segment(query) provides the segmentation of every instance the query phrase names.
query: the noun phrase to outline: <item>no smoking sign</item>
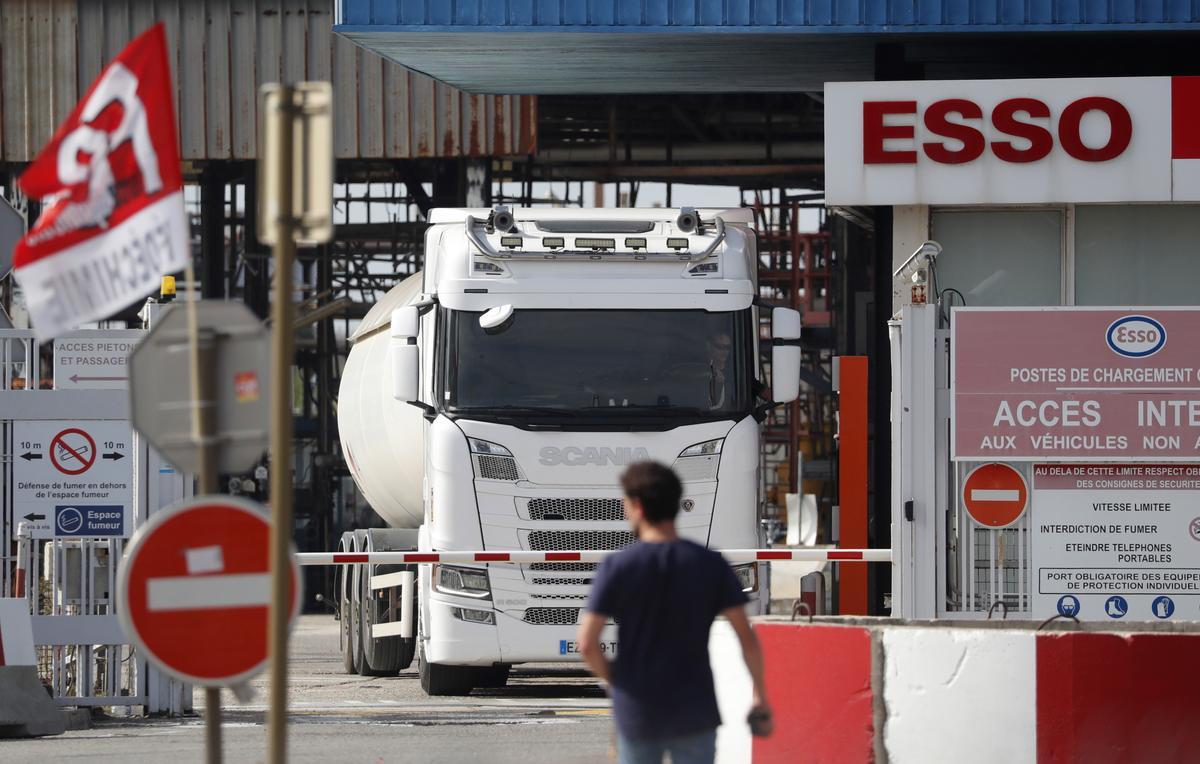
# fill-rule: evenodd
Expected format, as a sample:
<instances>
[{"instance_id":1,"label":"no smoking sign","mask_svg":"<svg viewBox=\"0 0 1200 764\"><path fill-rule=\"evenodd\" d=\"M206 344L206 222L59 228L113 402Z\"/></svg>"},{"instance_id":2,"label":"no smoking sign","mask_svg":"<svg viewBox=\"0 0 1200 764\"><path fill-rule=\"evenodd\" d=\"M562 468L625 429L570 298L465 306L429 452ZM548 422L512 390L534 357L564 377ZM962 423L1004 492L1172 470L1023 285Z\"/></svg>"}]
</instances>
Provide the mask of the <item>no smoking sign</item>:
<instances>
[{"instance_id":1,"label":"no smoking sign","mask_svg":"<svg viewBox=\"0 0 1200 764\"><path fill-rule=\"evenodd\" d=\"M85 430L72 427L57 433L52 439L48 450L51 463L58 471L66 475L79 475L89 470L96 461L96 445L94 440ZM114 458L124 457L118 452L114 452Z\"/></svg>"}]
</instances>

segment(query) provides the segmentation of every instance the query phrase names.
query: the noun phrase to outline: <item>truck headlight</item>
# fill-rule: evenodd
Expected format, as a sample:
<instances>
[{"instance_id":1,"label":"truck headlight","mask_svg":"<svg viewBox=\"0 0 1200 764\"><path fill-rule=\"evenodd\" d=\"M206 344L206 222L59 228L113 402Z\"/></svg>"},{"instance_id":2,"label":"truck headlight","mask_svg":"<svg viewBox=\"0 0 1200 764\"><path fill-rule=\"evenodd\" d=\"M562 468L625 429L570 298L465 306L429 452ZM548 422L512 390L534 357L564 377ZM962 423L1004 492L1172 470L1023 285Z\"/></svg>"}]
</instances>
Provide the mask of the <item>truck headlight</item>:
<instances>
[{"instance_id":1,"label":"truck headlight","mask_svg":"<svg viewBox=\"0 0 1200 764\"><path fill-rule=\"evenodd\" d=\"M486 569L464 568L442 565L435 565L431 575L437 590L444 593L480 599L490 598L490 587Z\"/></svg>"},{"instance_id":2,"label":"truck headlight","mask_svg":"<svg viewBox=\"0 0 1200 764\"><path fill-rule=\"evenodd\" d=\"M699 482L716 480L722 447L724 439L715 439L692 445L682 451L675 461L673 468L683 482Z\"/></svg>"},{"instance_id":3,"label":"truck headlight","mask_svg":"<svg viewBox=\"0 0 1200 764\"><path fill-rule=\"evenodd\" d=\"M742 586L742 591L746 593L757 591L759 586L758 577L758 563L749 563L751 564L738 565L733 567L734 572Z\"/></svg>"},{"instance_id":4,"label":"truck headlight","mask_svg":"<svg viewBox=\"0 0 1200 764\"><path fill-rule=\"evenodd\" d=\"M724 439L716 439L695 444L685 449L679 454L679 458L698 457L720 455Z\"/></svg>"},{"instance_id":5,"label":"truck headlight","mask_svg":"<svg viewBox=\"0 0 1200 764\"><path fill-rule=\"evenodd\" d=\"M513 457L512 453L506 448L497 444L474 438L469 438L470 451L475 454L506 457Z\"/></svg>"}]
</instances>

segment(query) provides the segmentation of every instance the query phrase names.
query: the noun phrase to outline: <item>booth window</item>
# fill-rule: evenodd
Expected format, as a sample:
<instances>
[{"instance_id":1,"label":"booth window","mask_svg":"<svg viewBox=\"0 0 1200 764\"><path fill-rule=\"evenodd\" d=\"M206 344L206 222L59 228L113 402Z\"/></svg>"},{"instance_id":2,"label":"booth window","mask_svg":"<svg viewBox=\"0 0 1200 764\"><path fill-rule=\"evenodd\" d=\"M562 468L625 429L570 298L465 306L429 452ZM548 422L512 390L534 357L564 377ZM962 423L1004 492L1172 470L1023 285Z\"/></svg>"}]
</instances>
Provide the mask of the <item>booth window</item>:
<instances>
[{"instance_id":1,"label":"booth window","mask_svg":"<svg viewBox=\"0 0 1200 764\"><path fill-rule=\"evenodd\" d=\"M930 220L931 237L945 248L937 261L937 289L953 288L961 292L969 306L1011 306L1060 305L1062 300L1062 269L1063 213L1058 209L1023 210L934 210Z\"/></svg>"},{"instance_id":2,"label":"booth window","mask_svg":"<svg viewBox=\"0 0 1200 764\"><path fill-rule=\"evenodd\" d=\"M1200 282L1200 207L1189 205L1170 206L1146 205L1132 206L1078 205L1075 214L1075 301L1077 305L1192 305L1197 303L1196 285Z\"/></svg>"}]
</instances>

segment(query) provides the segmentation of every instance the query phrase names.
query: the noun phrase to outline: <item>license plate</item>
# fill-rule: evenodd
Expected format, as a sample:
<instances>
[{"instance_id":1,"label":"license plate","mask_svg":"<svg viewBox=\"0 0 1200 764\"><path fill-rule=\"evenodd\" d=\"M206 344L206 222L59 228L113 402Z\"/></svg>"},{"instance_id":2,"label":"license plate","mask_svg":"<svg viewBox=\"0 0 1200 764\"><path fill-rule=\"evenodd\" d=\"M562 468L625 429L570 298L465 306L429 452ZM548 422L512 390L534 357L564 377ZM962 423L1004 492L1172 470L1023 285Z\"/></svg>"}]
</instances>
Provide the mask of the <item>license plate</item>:
<instances>
[{"instance_id":1,"label":"license plate","mask_svg":"<svg viewBox=\"0 0 1200 764\"><path fill-rule=\"evenodd\" d=\"M579 643L573 640L560 640L559 651L560 655L572 655L581 653L581 647ZM606 655L615 655L617 651L617 641L600 641L601 652Z\"/></svg>"}]
</instances>

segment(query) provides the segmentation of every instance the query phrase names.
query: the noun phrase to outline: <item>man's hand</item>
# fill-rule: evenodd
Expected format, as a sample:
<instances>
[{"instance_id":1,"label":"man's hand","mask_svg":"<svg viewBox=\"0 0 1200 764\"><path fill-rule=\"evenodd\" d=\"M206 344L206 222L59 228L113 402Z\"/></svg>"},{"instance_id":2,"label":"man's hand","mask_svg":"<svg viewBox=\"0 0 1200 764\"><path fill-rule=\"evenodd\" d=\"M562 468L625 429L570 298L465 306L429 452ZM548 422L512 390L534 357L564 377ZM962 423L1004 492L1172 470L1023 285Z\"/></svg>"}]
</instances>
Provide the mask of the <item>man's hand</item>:
<instances>
[{"instance_id":1,"label":"man's hand","mask_svg":"<svg viewBox=\"0 0 1200 764\"><path fill-rule=\"evenodd\" d=\"M605 657L601 648L600 635L606 624L607 620L606 616L588 611L584 611L577 636L580 650L586 664L595 676L606 683L610 682L611 668L609 661Z\"/></svg>"},{"instance_id":2,"label":"man's hand","mask_svg":"<svg viewBox=\"0 0 1200 764\"><path fill-rule=\"evenodd\" d=\"M747 718L752 735L760 737L768 737L773 731L773 717L771 709L765 703L761 703L756 700Z\"/></svg>"}]
</instances>

